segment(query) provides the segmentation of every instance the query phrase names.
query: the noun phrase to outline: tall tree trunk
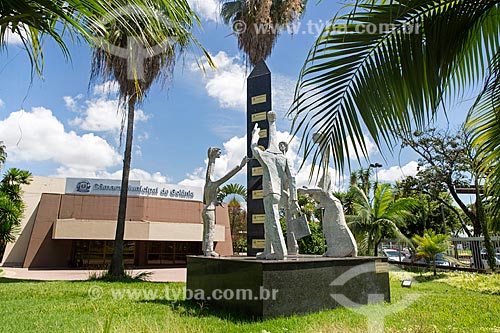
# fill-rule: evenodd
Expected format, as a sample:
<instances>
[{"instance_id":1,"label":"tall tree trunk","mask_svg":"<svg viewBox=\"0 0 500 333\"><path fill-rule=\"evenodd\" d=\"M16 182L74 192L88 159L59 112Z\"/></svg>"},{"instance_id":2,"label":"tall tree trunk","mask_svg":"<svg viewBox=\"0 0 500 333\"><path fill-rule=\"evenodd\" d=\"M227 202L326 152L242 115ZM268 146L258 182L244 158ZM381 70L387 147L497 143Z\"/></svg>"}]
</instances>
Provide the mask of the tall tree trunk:
<instances>
[{"instance_id":1,"label":"tall tree trunk","mask_svg":"<svg viewBox=\"0 0 500 333\"><path fill-rule=\"evenodd\" d=\"M477 208L477 212L476 214L481 225L482 231L484 238L484 246L486 250L486 258L489 266L491 270L495 271L497 269L496 264L495 254L495 250L490 238L488 226L488 221L487 221L485 212L481 197L479 187L480 185L476 177L475 182L476 202Z\"/></svg>"},{"instance_id":2,"label":"tall tree trunk","mask_svg":"<svg viewBox=\"0 0 500 333\"><path fill-rule=\"evenodd\" d=\"M128 100L128 118L126 136L126 141L123 164L121 188L115 238L113 254L111 264L109 270L109 274L114 277L119 278L124 277L123 256L123 246L125 222L127 205L129 177L130 169L132 148L134 124L135 106L137 99L135 95Z\"/></svg>"}]
</instances>

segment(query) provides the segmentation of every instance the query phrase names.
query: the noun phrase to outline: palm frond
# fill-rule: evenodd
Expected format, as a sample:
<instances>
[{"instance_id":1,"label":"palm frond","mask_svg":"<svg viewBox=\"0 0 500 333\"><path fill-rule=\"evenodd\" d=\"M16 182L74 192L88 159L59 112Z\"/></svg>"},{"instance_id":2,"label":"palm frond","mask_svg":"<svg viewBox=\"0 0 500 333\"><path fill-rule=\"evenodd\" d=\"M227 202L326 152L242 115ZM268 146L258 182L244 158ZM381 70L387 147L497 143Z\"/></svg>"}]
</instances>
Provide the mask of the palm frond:
<instances>
[{"instance_id":1,"label":"palm frond","mask_svg":"<svg viewBox=\"0 0 500 333\"><path fill-rule=\"evenodd\" d=\"M497 1L483 0L451 0L369 1L357 1L353 11L344 15L340 14L329 23L311 50L301 72L294 100L288 114L293 118L293 134L300 135L304 160L311 157L313 165L321 165L325 156L331 156L335 167L340 170L350 163L348 157L354 152L359 159L367 155L363 129L367 130L378 147L385 145L390 149L396 138L396 133L407 132L414 128L421 128L431 120L444 101L460 87L481 76L480 70L488 60L488 52L484 53L482 47L486 45L492 46L499 42L492 39L498 29ZM318 131L324 133L323 140L317 145L309 144L312 134Z\"/></svg>"},{"instance_id":2,"label":"palm frond","mask_svg":"<svg viewBox=\"0 0 500 333\"><path fill-rule=\"evenodd\" d=\"M220 14L225 24L233 23L239 23L238 28L244 28L240 31L234 31L238 39L238 48L246 54L251 65L255 66L261 59L265 60L271 53L279 35L286 25L298 19L304 11L308 0L225 0L222 5Z\"/></svg>"},{"instance_id":3,"label":"palm frond","mask_svg":"<svg viewBox=\"0 0 500 333\"><path fill-rule=\"evenodd\" d=\"M247 191L246 187L240 184L234 183L231 184L227 184L222 187L219 191L217 195L217 199L220 203L221 202L227 197L231 195L237 195L241 196L244 200L247 200Z\"/></svg>"},{"instance_id":4,"label":"palm frond","mask_svg":"<svg viewBox=\"0 0 500 333\"><path fill-rule=\"evenodd\" d=\"M500 216L500 202L498 199L500 196L500 53L498 53L494 59L490 68L490 73L482 92L477 99L470 111L466 123L466 128L477 151L476 160L478 163L478 171L486 178L485 187L485 194L492 198L496 198L492 202L492 213L496 216ZM497 225L493 227L500 231L500 226Z\"/></svg>"},{"instance_id":5,"label":"palm frond","mask_svg":"<svg viewBox=\"0 0 500 333\"><path fill-rule=\"evenodd\" d=\"M378 184L375 190L373 201L373 215L377 218L384 216L388 208L391 204L393 202L394 198L390 184L386 183L382 184Z\"/></svg>"},{"instance_id":6,"label":"palm frond","mask_svg":"<svg viewBox=\"0 0 500 333\"><path fill-rule=\"evenodd\" d=\"M246 2L245 0L236 0L234 1L229 1L222 4L220 14L224 24L228 24L232 21L237 21L241 19L241 13L245 10Z\"/></svg>"}]
</instances>

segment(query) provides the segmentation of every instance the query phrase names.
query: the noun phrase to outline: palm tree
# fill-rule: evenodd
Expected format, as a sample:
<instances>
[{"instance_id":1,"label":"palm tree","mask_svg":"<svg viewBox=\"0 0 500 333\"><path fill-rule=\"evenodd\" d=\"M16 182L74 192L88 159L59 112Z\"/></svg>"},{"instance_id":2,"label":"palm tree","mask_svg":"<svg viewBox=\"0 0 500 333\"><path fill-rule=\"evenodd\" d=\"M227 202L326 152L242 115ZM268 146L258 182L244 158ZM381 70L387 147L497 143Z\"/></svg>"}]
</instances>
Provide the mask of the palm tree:
<instances>
[{"instance_id":1,"label":"palm tree","mask_svg":"<svg viewBox=\"0 0 500 333\"><path fill-rule=\"evenodd\" d=\"M217 198L218 201L221 202L227 197L231 195L233 196L233 200L235 199L235 195L241 196L246 202L247 198L247 191L246 187L240 184L234 183L230 183L232 184L227 184L220 188Z\"/></svg>"},{"instance_id":2,"label":"palm tree","mask_svg":"<svg viewBox=\"0 0 500 333\"><path fill-rule=\"evenodd\" d=\"M247 190L245 186L235 183L227 184L220 188L216 199L221 203L228 197L232 196L231 200L227 203L233 244L233 252L246 252L246 233L247 229L246 224L246 217L247 217L245 209L242 207L241 202L237 200L236 196L240 196L243 200L247 201Z\"/></svg>"},{"instance_id":3,"label":"palm tree","mask_svg":"<svg viewBox=\"0 0 500 333\"><path fill-rule=\"evenodd\" d=\"M20 222L24 211L24 204L21 197L21 186L30 184L32 175L27 171L13 168L8 170L0 183L0 258L2 258L7 243L15 241L16 236L19 231Z\"/></svg>"},{"instance_id":4,"label":"palm tree","mask_svg":"<svg viewBox=\"0 0 500 333\"><path fill-rule=\"evenodd\" d=\"M93 45L96 43L94 31L102 31L106 30L102 18L112 15L114 20L121 23L129 36L138 39L142 37L142 31L135 26L128 24L123 16L113 14L117 13L116 8L126 8L135 5L144 8L154 8L152 0L88 0L84 1L78 0L1 0L0 5L0 50L6 48L8 33L16 34L20 38L30 60L34 72L41 76L43 68L43 40L47 36L54 40L66 57L70 57L69 51L64 38L65 32L73 36L81 36L89 43ZM153 15L137 16L135 22L141 22L143 26L154 24ZM154 46L164 40L164 36L159 35Z\"/></svg>"},{"instance_id":5,"label":"palm tree","mask_svg":"<svg viewBox=\"0 0 500 333\"><path fill-rule=\"evenodd\" d=\"M496 198L500 195L500 131L499 102L500 56L499 39L499 0L410 0L406 1L358 0L353 3L348 14L339 13L331 20L313 46L303 67L297 87L294 102L289 113L294 118L293 133L301 135L304 158L313 155L318 158L318 166L324 153L332 150L333 162L338 169L342 169L351 149L359 156L368 155L362 129L366 128L377 145L392 147L399 133L410 133L413 128L422 129L432 120L441 107L456 97L467 87L481 84L487 72L486 83L468 118L468 129L479 151L480 169L488 177L486 184L487 193ZM320 145L307 145L313 133L319 131L325 134ZM498 213L500 210L500 201L495 199Z\"/></svg>"},{"instance_id":6,"label":"palm tree","mask_svg":"<svg viewBox=\"0 0 500 333\"><path fill-rule=\"evenodd\" d=\"M30 184L32 180L32 175L29 171L25 170L21 170L16 168L10 168L6 173L0 183L0 191L8 196L9 200L16 202L22 202L22 196L21 186Z\"/></svg>"},{"instance_id":7,"label":"palm tree","mask_svg":"<svg viewBox=\"0 0 500 333\"><path fill-rule=\"evenodd\" d=\"M112 21L107 23L104 30L95 30L96 37L101 38L104 42L101 47L93 48L91 81L101 78L105 81L111 79L116 80L119 86L119 96L120 104L126 108L122 115L122 133L126 119L126 138L120 197L114 248L109 274L117 279L123 276L123 240L125 221L133 136L135 108L138 103L142 102L153 82L160 79L164 82L167 78L171 78L176 58L181 53L191 44L200 45L189 30L195 23L199 23L199 19L189 6L187 0L164 0L158 1L146 0L147 6L137 5L120 8L115 8L117 14L126 20L127 25L141 32L140 39L131 44L127 29L119 22ZM149 15L152 24L143 25L143 20L137 19ZM202 49L211 66L212 64L207 52ZM161 44L155 45L160 36L164 38Z\"/></svg>"},{"instance_id":8,"label":"palm tree","mask_svg":"<svg viewBox=\"0 0 500 333\"><path fill-rule=\"evenodd\" d=\"M0 141L0 172L2 168L2 167L6 160L7 156L6 150L6 146L3 143L3 141Z\"/></svg>"},{"instance_id":9,"label":"palm tree","mask_svg":"<svg viewBox=\"0 0 500 333\"><path fill-rule=\"evenodd\" d=\"M398 226L403 226L407 220L412 217L411 210L417 205L413 198L405 198L394 200L394 195L390 184L378 184L375 190L372 202L363 190L355 186L352 187L356 197L356 202L352 205L356 214L347 216L348 224L355 235L355 237L359 244L360 253L364 248L368 254L378 255L378 247L383 239L389 237L393 238L395 237L407 243L406 237L400 231Z\"/></svg>"},{"instance_id":10,"label":"palm tree","mask_svg":"<svg viewBox=\"0 0 500 333\"><path fill-rule=\"evenodd\" d=\"M363 190L366 195L369 196L370 191L372 187L372 185L370 179L372 177L372 173L371 168L363 169L362 167L360 170L354 171L351 173L350 180L350 185L354 185Z\"/></svg>"},{"instance_id":11,"label":"palm tree","mask_svg":"<svg viewBox=\"0 0 500 333\"><path fill-rule=\"evenodd\" d=\"M7 243L15 241L17 233L19 232L20 217L22 216L23 211L22 207L21 207L14 202L10 200L6 194L0 192L0 259L2 258L6 247Z\"/></svg>"},{"instance_id":12,"label":"palm tree","mask_svg":"<svg viewBox=\"0 0 500 333\"><path fill-rule=\"evenodd\" d=\"M431 259L433 262L433 272L436 277L436 256L440 253L445 252L449 247L449 236L442 234L435 234L433 230L426 230L423 236L416 235L412 238L418 246L417 249L417 256L424 257L428 263Z\"/></svg>"},{"instance_id":13,"label":"palm tree","mask_svg":"<svg viewBox=\"0 0 500 333\"><path fill-rule=\"evenodd\" d=\"M308 0L224 0L221 10L221 15L225 24L231 23L238 39L238 47L247 55L251 65L255 66L260 59L265 60L271 53L280 32L286 25L290 24L298 18L303 12Z\"/></svg>"}]
</instances>

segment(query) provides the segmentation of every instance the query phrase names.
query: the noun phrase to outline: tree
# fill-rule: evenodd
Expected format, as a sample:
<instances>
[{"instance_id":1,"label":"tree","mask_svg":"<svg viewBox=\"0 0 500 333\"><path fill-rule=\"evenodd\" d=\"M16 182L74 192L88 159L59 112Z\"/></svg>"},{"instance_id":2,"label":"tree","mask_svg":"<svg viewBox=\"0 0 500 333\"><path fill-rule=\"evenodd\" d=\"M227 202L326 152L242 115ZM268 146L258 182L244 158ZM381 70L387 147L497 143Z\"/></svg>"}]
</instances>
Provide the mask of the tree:
<instances>
[{"instance_id":1,"label":"tree","mask_svg":"<svg viewBox=\"0 0 500 333\"><path fill-rule=\"evenodd\" d=\"M363 169L362 168L359 170L351 172L350 181L350 185L358 187L358 188L363 190L367 197L370 195L370 191L372 188L372 184L370 180L371 176L372 178L372 173L371 168Z\"/></svg>"},{"instance_id":2,"label":"tree","mask_svg":"<svg viewBox=\"0 0 500 333\"><path fill-rule=\"evenodd\" d=\"M415 190L428 194L442 203L447 204L445 200L441 200L438 193L447 190L463 212L470 220L474 228L474 236L484 235L484 242L490 262L495 263L495 251L489 235L489 228L484 206L484 199L480 192L480 188L483 181L477 166L478 162L475 150L468 140L465 131L451 132L443 132L432 128L424 131L417 131L410 135L401 137L403 147L411 147L419 156L419 170L415 178L407 178L406 182L412 182ZM459 197L457 188L474 188L475 203L471 208ZM471 237L470 233L456 208L452 205L447 205L461 221L463 230ZM480 263L480 251L478 243L473 249L474 258L476 263Z\"/></svg>"},{"instance_id":3,"label":"tree","mask_svg":"<svg viewBox=\"0 0 500 333\"><path fill-rule=\"evenodd\" d=\"M228 206L229 220L231 229L231 233L233 245L233 251L238 252L246 252L247 248L247 235L246 237L247 227L246 223L247 215L245 209L241 205L241 204L237 199L233 197L226 206Z\"/></svg>"},{"instance_id":4,"label":"tree","mask_svg":"<svg viewBox=\"0 0 500 333\"><path fill-rule=\"evenodd\" d=\"M368 254L378 255L378 247L383 239L388 238L397 238L403 241L407 241L406 237L400 232L399 227L405 225L406 221L412 218L412 209L416 206L415 201L411 198L403 198L395 200L390 184L378 184L374 193L373 201L370 201L367 195L359 188L355 186L352 187L356 195L356 201L353 206L356 214L347 216L348 225L353 232L358 243L358 247L359 251Z\"/></svg>"},{"instance_id":5,"label":"tree","mask_svg":"<svg viewBox=\"0 0 500 333\"><path fill-rule=\"evenodd\" d=\"M478 169L486 178L485 188L488 194L496 198L500 197L500 167L498 163L500 156L499 78L500 70L499 25L499 0L411 0L407 1L359 0L354 3L349 14L338 13L326 27L313 46L303 67L297 87L294 102L289 112L293 119L293 133L302 136L301 148L305 159L312 155L317 165L322 165L322 156L332 156L335 167L342 170L352 151L359 157L367 154L363 131L364 127L378 146L393 147L400 133L410 133L414 128L421 130L432 120L443 105L461 95L464 89L482 83L487 72L487 80L467 120L467 128L479 153ZM325 135L319 145L309 145L312 134L320 130ZM496 212L500 212L500 200L496 199Z\"/></svg>"},{"instance_id":6,"label":"tree","mask_svg":"<svg viewBox=\"0 0 500 333\"><path fill-rule=\"evenodd\" d=\"M325 240L320 221L322 221L322 210L318 207L316 202L309 196L298 195L298 203L301 209L301 211L307 218L311 234L309 236L302 238L297 241L299 248L299 253L306 254L323 255L325 251ZM286 225L286 223L282 223L282 225ZM286 235L286 230L284 232Z\"/></svg>"},{"instance_id":7,"label":"tree","mask_svg":"<svg viewBox=\"0 0 500 333\"><path fill-rule=\"evenodd\" d=\"M220 188L218 193L217 200L222 203L228 197L232 196L231 200L227 203L233 244L233 252L246 252L247 248L247 244L246 233L247 229L246 220L247 216L245 211L240 202L236 199L236 195L240 196L242 199L247 200L247 191L246 187L240 184L233 183L227 184Z\"/></svg>"},{"instance_id":8,"label":"tree","mask_svg":"<svg viewBox=\"0 0 500 333\"><path fill-rule=\"evenodd\" d=\"M458 194L456 189L470 187L477 175L474 174L473 169L474 160L468 154L470 147L461 131L454 133L445 132L432 128L423 131L416 131L412 134L402 138L402 147L409 147L420 156L418 171L415 177L408 177L403 180L400 185L408 190L424 193L439 201L454 211L458 218L462 219L456 207L451 205L441 198L439 194L447 191L473 224L475 236L480 236L482 228L476 213L465 204ZM469 237L472 236L467 227L465 221L461 220L462 228ZM475 200L482 200L478 196Z\"/></svg>"},{"instance_id":9,"label":"tree","mask_svg":"<svg viewBox=\"0 0 500 333\"><path fill-rule=\"evenodd\" d=\"M417 255L425 258L428 263L431 259L433 263L433 268L434 276L436 276L436 256L440 253L445 252L449 247L449 236L442 234L436 234L431 230L427 230L422 236L416 235L412 238L418 246L417 249Z\"/></svg>"},{"instance_id":10,"label":"tree","mask_svg":"<svg viewBox=\"0 0 500 333\"><path fill-rule=\"evenodd\" d=\"M227 184L220 188L217 198L218 201L221 202L227 197L231 195L233 195L233 200L235 197L235 195L239 195L241 197L246 201L247 199L247 191L246 187L240 184L232 183L231 184Z\"/></svg>"},{"instance_id":11,"label":"tree","mask_svg":"<svg viewBox=\"0 0 500 333\"><path fill-rule=\"evenodd\" d=\"M221 10L221 16L225 24L231 23L238 39L238 47L247 55L251 65L255 66L261 59L264 60L270 55L279 35L280 31L297 19L302 14L307 3L307 0L224 0Z\"/></svg>"},{"instance_id":12,"label":"tree","mask_svg":"<svg viewBox=\"0 0 500 333\"><path fill-rule=\"evenodd\" d=\"M6 148L2 141L0 141L0 172L2 168L2 167L5 162L7 157Z\"/></svg>"},{"instance_id":13,"label":"tree","mask_svg":"<svg viewBox=\"0 0 500 333\"><path fill-rule=\"evenodd\" d=\"M28 171L12 168L7 171L0 184L0 257L2 259L7 243L15 241L16 236L19 231L20 224L24 210L24 204L21 195L22 195L21 186L24 185L30 184L32 175Z\"/></svg>"},{"instance_id":14,"label":"tree","mask_svg":"<svg viewBox=\"0 0 500 333\"><path fill-rule=\"evenodd\" d=\"M120 104L126 108L122 115L123 122L122 133L125 121L127 124L120 197L114 248L109 274L116 278L123 277L123 237L124 233L133 137L135 106L142 101L153 82L159 79L165 80L171 77L177 56L189 45L199 45L197 41L189 31L192 26L199 21L186 0L147 1L147 6L139 5L114 8L113 16L120 16L126 21L127 25L123 25L120 21L108 21L104 30L96 30L94 35L104 41L103 46L94 48L93 53L91 80L94 81L100 78L104 80L114 79L118 83ZM131 41L126 26L142 32L138 41ZM151 24L145 25L143 19L137 19L149 15ZM160 38L164 38L159 45L153 44ZM204 53L208 58L209 64L213 65L207 53L202 49ZM154 50L153 54L147 51Z\"/></svg>"},{"instance_id":15,"label":"tree","mask_svg":"<svg viewBox=\"0 0 500 333\"><path fill-rule=\"evenodd\" d=\"M0 5L0 49L6 48L8 32L19 36L31 62L32 70L41 76L44 62L43 51L43 40L47 35L56 42L66 57L71 57L64 38L65 33L72 35L82 36L90 44L96 44L94 30L105 31L103 17L107 17L116 12L116 8L127 7L134 5L144 8L155 8L153 0L85 0L1 0ZM112 18L121 24L129 36L138 39L142 36L143 31L134 26L127 23L123 16L116 15ZM141 22L142 27L155 23L152 14L135 18L136 22ZM164 36L158 35L154 46L164 40Z\"/></svg>"},{"instance_id":16,"label":"tree","mask_svg":"<svg viewBox=\"0 0 500 333\"><path fill-rule=\"evenodd\" d=\"M401 198L410 197L414 198L416 204L416 208L412 210L414 218L408 221L406 225L400 228L401 232L406 236L410 238L415 235L421 235L427 229L439 230L442 234L458 234L463 227L467 227L461 210L453 205L453 201L450 195L447 191L430 194L426 192L422 192L418 186L414 183L415 177L409 176L398 182L397 180L394 192L396 198Z\"/></svg>"}]
</instances>

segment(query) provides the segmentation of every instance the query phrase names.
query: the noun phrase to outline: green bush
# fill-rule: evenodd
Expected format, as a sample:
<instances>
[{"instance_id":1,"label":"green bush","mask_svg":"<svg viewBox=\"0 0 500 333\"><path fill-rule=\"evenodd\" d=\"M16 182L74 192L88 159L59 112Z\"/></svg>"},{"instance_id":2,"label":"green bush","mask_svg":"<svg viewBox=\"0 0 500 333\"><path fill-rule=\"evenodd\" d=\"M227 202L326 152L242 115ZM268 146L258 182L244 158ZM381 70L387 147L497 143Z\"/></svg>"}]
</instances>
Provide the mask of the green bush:
<instances>
[{"instance_id":1,"label":"green bush","mask_svg":"<svg viewBox=\"0 0 500 333\"><path fill-rule=\"evenodd\" d=\"M314 222L308 222L312 234L297 241L299 247L299 254L323 255L325 251L325 240L323 236L322 229L320 223ZM286 222L284 216L280 220L282 227L285 239L286 241Z\"/></svg>"}]
</instances>

